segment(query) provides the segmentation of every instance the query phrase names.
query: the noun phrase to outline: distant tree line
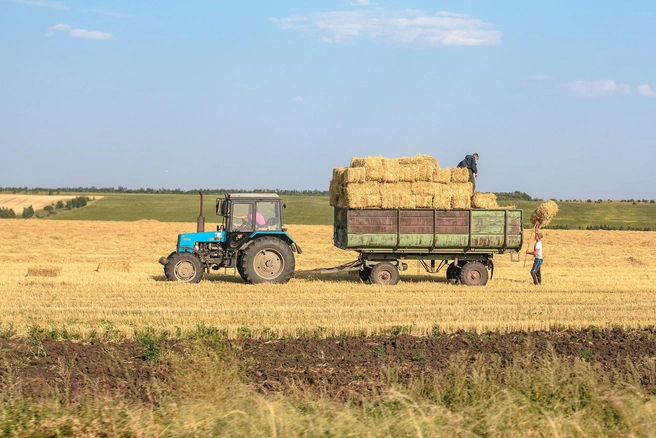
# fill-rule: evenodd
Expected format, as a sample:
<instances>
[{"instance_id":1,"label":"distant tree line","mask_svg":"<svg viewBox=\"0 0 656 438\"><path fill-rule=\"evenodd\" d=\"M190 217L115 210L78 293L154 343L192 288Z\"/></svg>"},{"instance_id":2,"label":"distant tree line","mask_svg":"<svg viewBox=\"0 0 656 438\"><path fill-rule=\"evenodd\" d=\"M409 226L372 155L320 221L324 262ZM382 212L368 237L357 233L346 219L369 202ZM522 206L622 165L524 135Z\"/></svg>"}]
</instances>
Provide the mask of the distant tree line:
<instances>
[{"instance_id":1,"label":"distant tree line","mask_svg":"<svg viewBox=\"0 0 656 438\"><path fill-rule=\"evenodd\" d=\"M532 198L532 197L524 192L518 191L512 192L494 192L498 200L510 200L533 201L540 201L541 199Z\"/></svg>"},{"instance_id":2,"label":"distant tree line","mask_svg":"<svg viewBox=\"0 0 656 438\"><path fill-rule=\"evenodd\" d=\"M36 187L32 188L24 187L0 187L0 193L23 194L39 194L58 195L62 193L123 193L146 194L197 194L200 190L205 194L244 193L276 193L282 195L328 196L330 191L324 190L303 190L271 189L193 189L189 190L173 189L157 189L147 188L131 189L120 186L116 188L112 187L104 187L98 188L94 186L90 187L64 187L56 189Z\"/></svg>"}]
</instances>

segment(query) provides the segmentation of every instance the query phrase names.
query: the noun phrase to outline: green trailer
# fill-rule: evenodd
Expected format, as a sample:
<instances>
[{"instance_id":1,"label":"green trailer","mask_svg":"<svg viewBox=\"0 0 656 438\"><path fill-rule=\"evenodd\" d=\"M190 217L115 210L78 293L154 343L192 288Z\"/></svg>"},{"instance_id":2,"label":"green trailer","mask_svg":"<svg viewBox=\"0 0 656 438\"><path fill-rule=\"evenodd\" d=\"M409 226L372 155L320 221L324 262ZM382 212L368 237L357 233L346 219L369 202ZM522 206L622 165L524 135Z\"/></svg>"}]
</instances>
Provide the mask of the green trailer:
<instances>
[{"instance_id":1,"label":"green trailer","mask_svg":"<svg viewBox=\"0 0 656 438\"><path fill-rule=\"evenodd\" d=\"M304 272L324 273L357 270L363 281L379 284L396 284L399 279L399 272L407 269L407 260L418 260L429 273L435 273L446 267L446 277L449 282L470 285L485 285L494 272L493 258L495 254L510 253L513 260L519 260L518 253L522 246L522 211L502 209L441 210L431 209L358 209L334 208L334 245L339 248L359 252L358 260L339 267Z\"/></svg>"}]
</instances>

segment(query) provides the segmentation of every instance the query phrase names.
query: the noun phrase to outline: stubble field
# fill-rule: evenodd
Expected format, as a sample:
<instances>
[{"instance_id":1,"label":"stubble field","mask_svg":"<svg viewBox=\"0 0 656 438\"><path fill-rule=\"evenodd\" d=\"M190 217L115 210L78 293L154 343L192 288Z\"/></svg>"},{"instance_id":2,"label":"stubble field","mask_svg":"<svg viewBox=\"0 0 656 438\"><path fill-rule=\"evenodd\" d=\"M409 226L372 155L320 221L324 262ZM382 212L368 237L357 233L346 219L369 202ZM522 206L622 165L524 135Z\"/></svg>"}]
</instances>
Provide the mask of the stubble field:
<instances>
[{"instance_id":1,"label":"stubble field","mask_svg":"<svg viewBox=\"0 0 656 438\"><path fill-rule=\"evenodd\" d=\"M148 221L126 222L91 222L3 220L0 226L0 287L3 297L0 307L0 322L12 325L19 335L26 335L33 326L79 333L84 337L109 325L130 338L136 328L149 326L158 330L189 331L202 324L224 330L230 338L248 332L251 337L285 337L319 333L321 337L336 335L368 335L385 333L427 335L437 329L448 332L459 330L490 331L538 330L562 327L645 327L656 321L656 254L650 232L577 231L545 230L543 284L535 288L528 273L532 260L511 262L509 255L497 256L494 277L485 287L454 286L445 282L444 272L430 276L414 261L402 275L400 285L389 287L362 284L357 276L345 274L292 279L287 285L247 285L231 270L208 274L200 284L167 283L157 259L173 251L177 234L195 229L195 224ZM292 225L288 231L304 250L296 259L297 270L334 266L355 259L357 254L333 248L331 241L332 227Z\"/></svg>"},{"instance_id":2,"label":"stubble field","mask_svg":"<svg viewBox=\"0 0 656 438\"><path fill-rule=\"evenodd\" d=\"M650 436L656 417L656 332L652 326L656 318L656 256L650 232L579 231L545 230L543 286L533 286L528 272L532 260L511 262L509 255L497 256L494 277L485 287L454 286L446 283L443 272L430 276L413 263L394 287L361 284L356 274L293 279L286 285L247 285L232 271L209 274L198 284L167 283L157 259L172 252L177 233L195 230L194 223L0 220L0 418L0 426L16 435L75 436L579 436ZM357 256L332 247L330 226L290 225L288 230L305 252L296 258L296 269L336 266Z\"/></svg>"}]
</instances>

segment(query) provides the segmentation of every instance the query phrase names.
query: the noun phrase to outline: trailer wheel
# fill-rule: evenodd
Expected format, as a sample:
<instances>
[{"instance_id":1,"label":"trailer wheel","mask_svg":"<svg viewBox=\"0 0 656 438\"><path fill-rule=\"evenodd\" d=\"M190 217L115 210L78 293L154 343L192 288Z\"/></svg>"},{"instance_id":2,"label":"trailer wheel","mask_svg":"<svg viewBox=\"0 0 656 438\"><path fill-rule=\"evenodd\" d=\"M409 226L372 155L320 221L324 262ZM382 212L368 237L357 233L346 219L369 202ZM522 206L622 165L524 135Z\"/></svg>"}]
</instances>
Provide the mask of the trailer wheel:
<instances>
[{"instance_id":1,"label":"trailer wheel","mask_svg":"<svg viewBox=\"0 0 656 438\"><path fill-rule=\"evenodd\" d=\"M460 280L460 274L461 268L456 265L454 261L447 267L446 274L446 278L448 283L453 284L458 284Z\"/></svg>"},{"instance_id":2,"label":"trailer wheel","mask_svg":"<svg viewBox=\"0 0 656 438\"><path fill-rule=\"evenodd\" d=\"M176 253L169 256L170 262L164 266L166 278L172 281L181 281L189 283L199 283L202 277L204 270L202 263L197 255L190 253Z\"/></svg>"},{"instance_id":3,"label":"trailer wheel","mask_svg":"<svg viewBox=\"0 0 656 438\"><path fill-rule=\"evenodd\" d=\"M288 244L279 238L271 237L263 237L256 240L244 250L241 256L241 272L245 281L251 284L266 283L275 283L280 284L288 282L295 268L295 261L293 253Z\"/></svg>"},{"instance_id":4,"label":"trailer wheel","mask_svg":"<svg viewBox=\"0 0 656 438\"><path fill-rule=\"evenodd\" d=\"M369 267L365 267L361 270L357 272L361 280L365 283L369 283L370 282L371 270L373 270Z\"/></svg>"},{"instance_id":5,"label":"trailer wheel","mask_svg":"<svg viewBox=\"0 0 656 438\"><path fill-rule=\"evenodd\" d=\"M488 272L486 267L481 263L476 261L472 261L467 263L461 268L460 277L461 282L466 285L471 286L482 286L486 284L488 280Z\"/></svg>"},{"instance_id":6,"label":"trailer wheel","mask_svg":"<svg viewBox=\"0 0 656 438\"><path fill-rule=\"evenodd\" d=\"M399 272L397 267L392 264L388 262L383 262L375 265L371 268L371 272L369 277L371 284L394 285L398 284L399 279Z\"/></svg>"}]
</instances>

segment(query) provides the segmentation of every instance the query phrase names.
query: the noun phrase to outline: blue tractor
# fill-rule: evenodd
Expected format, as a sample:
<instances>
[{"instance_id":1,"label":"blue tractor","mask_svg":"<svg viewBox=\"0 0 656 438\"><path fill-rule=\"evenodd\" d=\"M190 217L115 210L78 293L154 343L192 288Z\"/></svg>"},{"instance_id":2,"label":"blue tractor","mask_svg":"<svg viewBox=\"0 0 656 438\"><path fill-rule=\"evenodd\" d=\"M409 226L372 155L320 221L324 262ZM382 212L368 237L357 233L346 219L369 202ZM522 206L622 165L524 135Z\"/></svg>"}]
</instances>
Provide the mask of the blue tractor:
<instances>
[{"instance_id":1,"label":"blue tractor","mask_svg":"<svg viewBox=\"0 0 656 438\"><path fill-rule=\"evenodd\" d=\"M203 196L201 192L200 214L197 220L197 233L178 234L177 249L167 257L162 257L158 260L164 267L164 272L168 280L198 283L206 271L224 268L235 268L245 282L252 284L261 283L287 283L292 276L295 268L294 252L301 254L302 250L287 233L284 226L282 210L285 206L278 194L248 193L226 194L224 199L216 199L216 214L222 216L222 222L215 231L205 231L205 220L203 216Z\"/></svg>"}]
</instances>

